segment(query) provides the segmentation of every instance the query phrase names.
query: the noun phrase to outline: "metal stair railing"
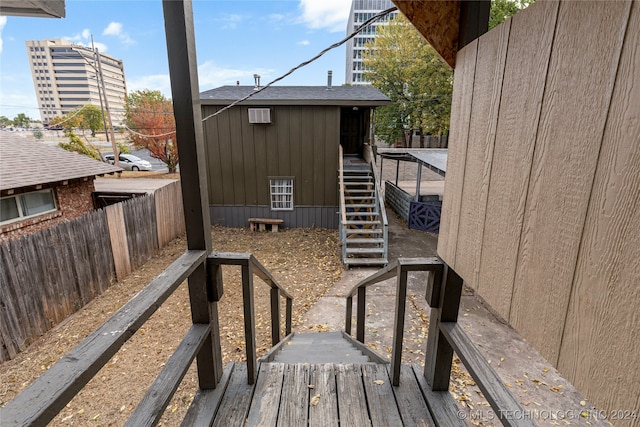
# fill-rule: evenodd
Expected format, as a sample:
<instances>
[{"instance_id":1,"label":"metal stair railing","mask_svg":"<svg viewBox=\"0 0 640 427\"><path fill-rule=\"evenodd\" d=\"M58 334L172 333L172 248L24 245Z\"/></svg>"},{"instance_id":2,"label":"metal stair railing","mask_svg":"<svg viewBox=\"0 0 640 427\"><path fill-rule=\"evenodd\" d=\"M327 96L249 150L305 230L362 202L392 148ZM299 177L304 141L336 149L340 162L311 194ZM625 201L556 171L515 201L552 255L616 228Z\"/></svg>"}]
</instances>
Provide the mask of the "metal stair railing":
<instances>
[{"instance_id":1,"label":"metal stair railing","mask_svg":"<svg viewBox=\"0 0 640 427\"><path fill-rule=\"evenodd\" d=\"M373 174L375 205L374 207L375 211L380 213L380 217L383 235L383 248L382 259L388 260L388 220L380 187L381 183L380 177L376 167L374 154L371 146L367 144L365 147L365 158L368 163ZM346 208L345 195L344 162L343 148L341 144L339 147L339 181L339 213L340 217L339 226L339 235L342 246L342 258L344 264L347 260L347 221L348 221Z\"/></svg>"},{"instance_id":2,"label":"metal stair railing","mask_svg":"<svg viewBox=\"0 0 640 427\"><path fill-rule=\"evenodd\" d=\"M426 400L431 412L439 415L438 419L459 420L459 410L448 391L454 350L480 389L496 415L505 426L534 426L533 420L526 417L514 416L514 414L526 414L525 410L511 393L503 381L457 322L464 280L438 257L429 258L400 258L359 283L347 294L346 307L345 333L351 335L352 323L353 298L357 293L356 340L365 344L366 287L397 276L394 328L391 367L391 378L393 387L400 385L400 376L408 275L409 271L427 271L431 273L427 281L425 298L431 309L425 357L424 377L430 388L422 391L435 398ZM440 393L437 397L434 392Z\"/></svg>"},{"instance_id":3,"label":"metal stair railing","mask_svg":"<svg viewBox=\"0 0 640 427\"><path fill-rule=\"evenodd\" d=\"M383 259L388 260L388 221L383 197L382 196L381 188L382 182L376 166L375 156L371 145L366 145L365 149L367 153L368 161L373 172L375 193L378 211L380 211L383 230L384 248Z\"/></svg>"}]
</instances>

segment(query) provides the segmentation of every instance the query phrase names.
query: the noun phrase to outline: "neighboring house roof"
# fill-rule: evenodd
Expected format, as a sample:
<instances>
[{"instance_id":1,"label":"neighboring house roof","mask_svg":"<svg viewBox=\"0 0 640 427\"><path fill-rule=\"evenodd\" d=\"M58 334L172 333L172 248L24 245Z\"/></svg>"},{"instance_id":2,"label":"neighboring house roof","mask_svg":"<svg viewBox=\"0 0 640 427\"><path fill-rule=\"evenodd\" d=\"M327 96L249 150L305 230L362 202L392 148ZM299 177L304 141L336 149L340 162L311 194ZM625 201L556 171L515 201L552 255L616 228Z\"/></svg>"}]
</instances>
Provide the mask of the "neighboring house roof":
<instances>
[{"instance_id":1,"label":"neighboring house roof","mask_svg":"<svg viewBox=\"0 0 640 427\"><path fill-rule=\"evenodd\" d=\"M80 178L91 177L121 171L121 168L102 162L94 160L86 156L67 151L58 147L16 136L6 132L0 132L0 190L13 189Z\"/></svg>"},{"instance_id":2,"label":"neighboring house roof","mask_svg":"<svg viewBox=\"0 0 640 427\"><path fill-rule=\"evenodd\" d=\"M370 86L362 85L358 86L334 86L329 88L325 86L271 86L257 93L250 98L242 102L241 105L319 105L342 106L377 106L390 104L391 100L378 90ZM200 98L202 105L228 105L256 91L253 86L223 86L218 88L202 92Z\"/></svg>"}]
</instances>

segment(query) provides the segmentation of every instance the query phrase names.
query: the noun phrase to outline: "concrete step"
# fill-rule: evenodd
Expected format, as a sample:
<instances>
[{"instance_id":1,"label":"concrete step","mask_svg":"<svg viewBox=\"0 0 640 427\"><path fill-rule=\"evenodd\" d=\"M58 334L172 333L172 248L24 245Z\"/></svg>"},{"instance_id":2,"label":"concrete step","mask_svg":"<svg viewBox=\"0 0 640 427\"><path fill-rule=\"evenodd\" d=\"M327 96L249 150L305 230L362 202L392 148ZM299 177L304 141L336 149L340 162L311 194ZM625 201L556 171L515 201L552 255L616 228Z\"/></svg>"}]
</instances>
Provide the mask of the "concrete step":
<instances>
[{"instance_id":1,"label":"concrete step","mask_svg":"<svg viewBox=\"0 0 640 427\"><path fill-rule=\"evenodd\" d=\"M381 258L348 258L344 260L344 264L348 266L359 265L384 265L388 264L388 260L385 258L379 257Z\"/></svg>"},{"instance_id":2,"label":"concrete step","mask_svg":"<svg viewBox=\"0 0 640 427\"><path fill-rule=\"evenodd\" d=\"M344 338L340 332L326 332L322 333L315 333L295 334L274 357L274 362L289 363L366 363L370 361L369 357L365 355Z\"/></svg>"}]
</instances>

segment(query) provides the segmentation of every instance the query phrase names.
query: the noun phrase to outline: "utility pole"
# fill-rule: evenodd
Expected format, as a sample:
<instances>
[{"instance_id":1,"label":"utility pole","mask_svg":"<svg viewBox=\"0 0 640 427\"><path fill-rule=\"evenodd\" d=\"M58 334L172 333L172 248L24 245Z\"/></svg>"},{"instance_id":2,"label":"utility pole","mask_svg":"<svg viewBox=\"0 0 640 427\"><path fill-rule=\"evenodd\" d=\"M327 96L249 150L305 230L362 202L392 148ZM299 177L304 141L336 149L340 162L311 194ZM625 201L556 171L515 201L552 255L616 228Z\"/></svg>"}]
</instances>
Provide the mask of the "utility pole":
<instances>
[{"instance_id":1,"label":"utility pole","mask_svg":"<svg viewBox=\"0 0 640 427\"><path fill-rule=\"evenodd\" d=\"M119 161L119 152L118 152L112 123L111 114L108 101L108 97L105 84L101 66L101 61L99 52L97 48L93 47L93 40L92 45L95 57L97 59L98 69L99 81L102 87L102 91L104 96L104 101L109 127L109 131L111 138L111 143L114 154L114 162L115 166L120 166Z\"/></svg>"},{"instance_id":2,"label":"utility pole","mask_svg":"<svg viewBox=\"0 0 640 427\"><path fill-rule=\"evenodd\" d=\"M103 126L105 133L106 140L107 138L107 143L111 142L110 141L109 133L107 127L105 111L102 97L103 95L100 87L100 83L98 79L97 70L96 71L96 81L98 88L99 99L102 116ZM93 37L91 34L92 49L95 49ZM116 156L114 153L114 163ZM104 160L104 159L101 154L101 159ZM95 66L94 69L95 71ZM105 96L106 98L106 93ZM113 149L113 144L112 147Z\"/></svg>"}]
</instances>

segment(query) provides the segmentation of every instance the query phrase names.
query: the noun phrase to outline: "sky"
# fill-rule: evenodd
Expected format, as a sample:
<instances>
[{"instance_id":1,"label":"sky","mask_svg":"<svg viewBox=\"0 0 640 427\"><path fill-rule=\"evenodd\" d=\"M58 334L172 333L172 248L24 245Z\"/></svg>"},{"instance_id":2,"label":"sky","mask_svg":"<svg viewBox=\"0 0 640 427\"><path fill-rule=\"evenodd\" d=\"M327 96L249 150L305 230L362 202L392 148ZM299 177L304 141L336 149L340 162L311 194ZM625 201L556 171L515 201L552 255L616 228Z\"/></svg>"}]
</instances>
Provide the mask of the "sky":
<instances>
[{"instance_id":1,"label":"sky","mask_svg":"<svg viewBox=\"0 0 640 427\"><path fill-rule=\"evenodd\" d=\"M309 59L330 45L344 38L351 0L193 0L195 34L200 91L231 84L253 85L253 74L260 74L262 86L300 63ZM61 19L49 18L0 17L0 115L13 119L19 112L40 120L25 43L25 41L62 38L77 44L90 45L92 35L98 49L124 61L125 74L128 92L144 89L159 90L167 97L171 98L162 6L162 0L66 0L66 17ZM345 45L331 51L318 60L281 81L278 85L326 85L328 70L333 70L333 84L343 84L345 73Z\"/></svg>"}]
</instances>

